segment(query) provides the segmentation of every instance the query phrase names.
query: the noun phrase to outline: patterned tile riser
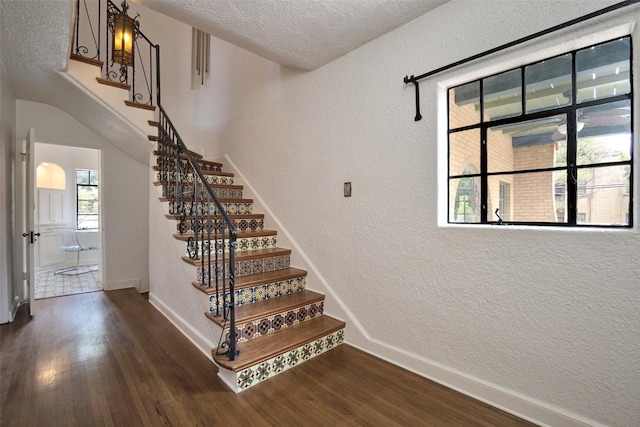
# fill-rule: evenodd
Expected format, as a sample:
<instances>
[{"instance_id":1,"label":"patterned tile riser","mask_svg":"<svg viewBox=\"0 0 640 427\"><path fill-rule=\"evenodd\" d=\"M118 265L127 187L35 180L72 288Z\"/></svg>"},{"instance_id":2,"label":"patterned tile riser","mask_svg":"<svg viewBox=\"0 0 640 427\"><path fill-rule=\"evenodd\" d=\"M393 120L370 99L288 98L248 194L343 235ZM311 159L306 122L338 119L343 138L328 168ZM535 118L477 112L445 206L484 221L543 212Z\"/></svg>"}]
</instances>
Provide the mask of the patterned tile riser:
<instances>
[{"instance_id":1,"label":"patterned tile riser","mask_svg":"<svg viewBox=\"0 0 640 427\"><path fill-rule=\"evenodd\" d=\"M251 214L253 211L253 203L223 203L222 205L225 211L229 215L242 214ZM212 202L208 205L200 202L193 204L193 209L191 203L187 202L185 205L185 215L192 215L192 209L199 215L207 214L209 209L213 210L213 214L218 214ZM179 215L183 213L181 208L183 204L182 202L169 201L169 213L173 215Z\"/></svg>"},{"instance_id":2,"label":"patterned tile riser","mask_svg":"<svg viewBox=\"0 0 640 427\"><path fill-rule=\"evenodd\" d=\"M244 342L294 325L304 321L312 319L323 314L323 301L316 304L313 304L283 313L270 316L257 320L246 323L236 328L236 342ZM228 344L230 341L230 329L226 327L224 331L225 340Z\"/></svg>"},{"instance_id":3,"label":"patterned tile riser","mask_svg":"<svg viewBox=\"0 0 640 427\"><path fill-rule=\"evenodd\" d=\"M212 188L213 192L218 199L241 199L243 196L243 192L241 189L229 188L219 188L215 187ZM175 192L175 186L167 186L163 185L162 189L162 193L163 197L173 197ZM178 192L179 196L191 197L193 193L193 186L183 186ZM201 199L204 197L204 192L201 187L199 187L198 198Z\"/></svg>"},{"instance_id":4,"label":"patterned tile riser","mask_svg":"<svg viewBox=\"0 0 640 427\"><path fill-rule=\"evenodd\" d=\"M276 248L276 236L265 236L263 237L248 237L244 238L240 237L237 240L236 253L241 252L245 252L251 250ZM215 253L215 240L213 244L209 241L205 240L203 248L201 239L196 242L195 240L187 243L186 255L196 254L200 256L207 255L211 250L211 254ZM220 238L217 242L218 252L220 255L223 251L227 253L229 252L229 239L221 240Z\"/></svg>"},{"instance_id":5,"label":"patterned tile riser","mask_svg":"<svg viewBox=\"0 0 640 427\"><path fill-rule=\"evenodd\" d=\"M235 277L239 277L269 271L274 271L290 267L290 258L289 254L284 256L270 257L244 261L236 261ZM223 267L220 263L216 268L213 264L211 269L215 269L215 274L219 274L220 279L221 277L228 278L229 269L228 262ZM199 282L208 281L207 269L202 267L197 267L197 279ZM212 276L213 281L215 276Z\"/></svg>"},{"instance_id":6,"label":"patterned tile riser","mask_svg":"<svg viewBox=\"0 0 640 427\"><path fill-rule=\"evenodd\" d=\"M169 169L173 169L176 167L176 163L175 150L173 150L170 155L160 155L156 156L156 161L158 166L162 167L163 165ZM199 162L201 161L195 160L199 165L201 170L203 171L222 172L222 166L214 164ZM187 169L191 169L191 167L186 159L179 159L179 168L184 170Z\"/></svg>"},{"instance_id":7,"label":"patterned tile riser","mask_svg":"<svg viewBox=\"0 0 640 427\"><path fill-rule=\"evenodd\" d=\"M234 305L237 306L263 301L268 299L275 298L304 290L306 287L306 276L280 281L234 291ZM230 305L230 291L219 294L209 295L209 312L214 313L218 307L222 310L225 304Z\"/></svg>"},{"instance_id":8,"label":"patterned tile riser","mask_svg":"<svg viewBox=\"0 0 640 427\"><path fill-rule=\"evenodd\" d=\"M226 185L233 185L234 178L229 176L211 175L205 175L205 179L209 184ZM176 173L172 172L165 173L159 170L156 175L156 179L160 181L176 182ZM181 182L193 182L193 175L189 173L190 174L180 174L178 181Z\"/></svg>"},{"instance_id":9,"label":"patterned tile riser","mask_svg":"<svg viewBox=\"0 0 640 427\"><path fill-rule=\"evenodd\" d=\"M299 347L283 354L270 359L266 361L236 373L236 391L240 392L268 379L314 357L319 355L343 343L344 339L344 331L343 329L318 339L311 343Z\"/></svg>"},{"instance_id":10,"label":"patterned tile riser","mask_svg":"<svg viewBox=\"0 0 640 427\"><path fill-rule=\"evenodd\" d=\"M171 142L166 138L162 132L159 134L161 142L157 143L157 151L156 160L158 164L160 164L168 159L172 159L180 150L178 150L176 145L171 144Z\"/></svg>"},{"instance_id":11,"label":"patterned tile riser","mask_svg":"<svg viewBox=\"0 0 640 427\"><path fill-rule=\"evenodd\" d=\"M159 140L156 148L157 150L156 160L160 165L162 161L163 162L172 162L168 164L173 165L175 160L175 155L184 155L184 151L177 146L166 134L163 129L159 129Z\"/></svg>"},{"instance_id":12,"label":"patterned tile riser","mask_svg":"<svg viewBox=\"0 0 640 427\"><path fill-rule=\"evenodd\" d=\"M264 220L260 218L258 219L232 219L233 222L238 232L241 233L249 231L262 231L264 227ZM194 234L195 230L194 228L196 223L193 220L187 219L183 222L178 221L177 226L177 230L179 234ZM206 223L212 225L210 233L214 233L216 228L221 232L223 228L223 223L219 222L216 227L216 222ZM205 229L206 231L206 224Z\"/></svg>"}]
</instances>

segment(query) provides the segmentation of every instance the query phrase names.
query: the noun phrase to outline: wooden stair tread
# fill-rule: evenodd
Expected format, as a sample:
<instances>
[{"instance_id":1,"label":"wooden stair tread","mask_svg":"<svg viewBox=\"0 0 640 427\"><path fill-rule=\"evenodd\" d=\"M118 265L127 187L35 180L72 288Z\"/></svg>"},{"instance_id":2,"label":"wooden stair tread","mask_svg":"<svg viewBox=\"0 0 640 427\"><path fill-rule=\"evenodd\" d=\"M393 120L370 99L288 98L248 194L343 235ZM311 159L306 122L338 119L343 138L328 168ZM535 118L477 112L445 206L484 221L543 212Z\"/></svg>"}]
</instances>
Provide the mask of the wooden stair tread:
<instances>
[{"instance_id":1,"label":"wooden stair tread","mask_svg":"<svg viewBox=\"0 0 640 427\"><path fill-rule=\"evenodd\" d=\"M344 328L346 323L324 315L313 319L299 323L279 331L244 342L238 343L237 348L239 353L235 360L231 362L226 355L216 355L216 348L212 351L215 362L222 367L237 372L267 360L278 355L304 345L317 339Z\"/></svg>"},{"instance_id":2,"label":"wooden stair tread","mask_svg":"<svg viewBox=\"0 0 640 427\"><path fill-rule=\"evenodd\" d=\"M248 260L266 258L270 257L290 255L291 253L291 249L283 248L271 248L267 249L259 249L247 251L237 252L235 254L235 260L236 262ZM196 260L192 259L187 256L183 256L182 259L189 264L196 266L202 266L202 260ZM227 255L224 260L228 261L229 257ZM219 257L219 261L221 261L223 257ZM215 262L212 256L212 263Z\"/></svg>"},{"instance_id":3,"label":"wooden stair tread","mask_svg":"<svg viewBox=\"0 0 640 427\"><path fill-rule=\"evenodd\" d=\"M253 199L248 199L243 198L239 199L218 199L218 200L221 204L228 203L244 203L249 204L253 203ZM173 201L177 199L174 197L166 197L162 196L164 197L159 197L160 201L165 202ZM191 198L185 198L185 201L189 203L191 202ZM202 202L203 201L199 198L198 202Z\"/></svg>"},{"instance_id":4,"label":"wooden stair tread","mask_svg":"<svg viewBox=\"0 0 640 427\"><path fill-rule=\"evenodd\" d=\"M203 175L214 175L221 176L234 177L234 174L229 172L214 171L202 170ZM157 165L155 165L151 168L156 171L160 171L162 169Z\"/></svg>"},{"instance_id":5,"label":"wooden stair tread","mask_svg":"<svg viewBox=\"0 0 640 427\"><path fill-rule=\"evenodd\" d=\"M238 238L262 237L269 236L273 236L277 235L277 230L261 230L259 231L252 231L238 232ZM188 241L190 238L196 236L193 234L182 234L176 233L172 236L177 240ZM228 239L229 234L226 230L223 236L218 232L217 238L219 239L223 238ZM212 241L216 237L212 231L211 236ZM205 241L208 234L205 231ZM202 238L199 236L199 240Z\"/></svg>"},{"instance_id":6,"label":"wooden stair tread","mask_svg":"<svg viewBox=\"0 0 640 427\"><path fill-rule=\"evenodd\" d=\"M157 121L152 120L148 120L149 127L150 126L155 127L159 127L160 125L161 124Z\"/></svg>"},{"instance_id":7,"label":"wooden stair tread","mask_svg":"<svg viewBox=\"0 0 640 427\"><path fill-rule=\"evenodd\" d=\"M136 102L125 100L124 102L126 105L131 107L143 109L151 111L155 111L156 107L152 105L144 104Z\"/></svg>"},{"instance_id":8,"label":"wooden stair tread","mask_svg":"<svg viewBox=\"0 0 640 427\"><path fill-rule=\"evenodd\" d=\"M70 59L85 63L96 66L102 68L104 64L104 62L99 60L94 59L71 53L73 54L70 55Z\"/></svg>"},{"instance_id":9,"label":"wooden stair tread","mask_svg":"<svg viewBox=\"0 0 640 427\"><path fill-rule=\"evenodd\" d=\"M124 83L114 81L100 77L97 77L96 79L98 83L118 88L123 89L128 91L131 89L131 85Z\"/></svg>"},{"instance_id":10,"label":"wooden stair tread","mask_svg":"<svg viewBox=\"0 0 640 427\"><path fill-rule=\"evenodd\" d=\"M262 301L238 306L235 309L235 315L236 325L241 325L246 322L273 315L289 311L296 308L323 301L324 295L308 290L303 290L279 297L267 299ZM214 313L206 312L205 316L220 326L224 327L224 321L222 316L216 317Z\"/></svg>"},{"instance_id":11,"label":"wooden stair tread","mask_svg":"<svg viewBox=\"0 0 640 427\"><path fill-rule=\"evenodd\" d=\"M283 281L300 277L306 277L307 271L293 267L289 267L284 269L261 272L256 274L237 277L235 279L234 290L239 290L251 287L263 285L269 283ZM212 288L206 288L196 281L191 284L197 289L209 295L213 295L216 294L215 285L215 281L212 280ZM228 289L228 279L219 281L220 289Z\"/></svg>"}]
</instances>

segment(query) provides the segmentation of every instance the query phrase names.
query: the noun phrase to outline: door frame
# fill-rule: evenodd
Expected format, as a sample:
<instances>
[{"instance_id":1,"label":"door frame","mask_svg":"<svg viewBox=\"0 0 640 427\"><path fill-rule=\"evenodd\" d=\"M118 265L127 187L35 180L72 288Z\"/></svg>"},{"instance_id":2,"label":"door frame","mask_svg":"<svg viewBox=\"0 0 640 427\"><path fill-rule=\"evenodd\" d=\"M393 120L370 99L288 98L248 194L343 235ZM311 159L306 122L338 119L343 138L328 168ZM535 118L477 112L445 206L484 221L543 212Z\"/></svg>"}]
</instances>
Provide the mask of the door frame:
<instances>
[{"instance_id":1,"label":"door frame","mask_svg":"<svg viewBox=\"0 0 640 427\"><path fill-rule=\"evenodd\" d=\"M16 152L15 209L16 233L14 241L15 249L15 272L12 296L13 300L13 308L10 321L14 319L18 309L21 305L28 304L30 316L35 315L34 292L34 260L35 242L38 237L34 225L35 201L33 181L35 177L34 156L35 128L30 128L26 135L17 142L18 148Z\"/></svg>"}]
</instances>

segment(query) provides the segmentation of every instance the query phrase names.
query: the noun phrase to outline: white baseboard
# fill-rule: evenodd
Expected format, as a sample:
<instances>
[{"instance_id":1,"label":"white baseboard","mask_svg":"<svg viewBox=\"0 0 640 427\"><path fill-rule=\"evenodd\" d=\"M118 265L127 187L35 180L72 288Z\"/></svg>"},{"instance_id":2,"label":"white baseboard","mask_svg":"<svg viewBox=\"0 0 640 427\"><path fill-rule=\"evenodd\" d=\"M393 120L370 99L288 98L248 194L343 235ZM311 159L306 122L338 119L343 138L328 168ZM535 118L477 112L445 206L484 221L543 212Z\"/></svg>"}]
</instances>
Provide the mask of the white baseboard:
<instances>
[{"instance_id":1,"label":"white baseboard","mask_svg":"<svg viewBox=\"0 0 640 427\"><path fill-rule=\"evenodd\" d=\"M373 338L369 338L365 343L354 343L346 339L345 343L416 374L523 419L542 426L585 427L605 426L595 421L545 402L539 401L528 396L472 376L435 362L390 346Z\"/></svg>"},{"instance_id":2,"label":"white baseboard","mask_svg":"<svg viewBox=\"0 0 640 427\"><path fill-rule=\"evenodd\" d=\"M119 281L111 281L105 284L104 289L106 291L110 291L122 289L133 288L140 289L141 279L139 278L133 278L135 279L130 279Z\"/></svg>"},{"instance_id":3,"label":"white baseboard","mask_svg":"<svg viewBox=\"0 0 640 427\"><path fill-rule=\"evenodd\" d=\"M329 284L286 229L269 208L265 202L235 164L227 155L220 159L230 165L237 177L241 179L243 184L252 194L254 201L258 201L265 212L265 221L268 216L277 225L278 235L284 234L298 254L300 260L307 264L305 268L320 282L318 291L325 293L329 305L325 303L325 313L347 322L345 342L370 354L419 375L521 418L542 426L584 427L589 426L604 426L600 423L551 404L469 375L415 354L408 353L371 337L349 308Z\"/></svg>"},{"instance_id":4,"label":"white baseboard","mask_svg":"<svg viewBox=\"0 0 640 427\"><path fill-rule=\"evenodd\" d=\"M238 389L237 380L235 372L227 369L223 369L219 368L218 372L218 376L229 388L229 389L235 393L238 393Z\"/></svg>"},{"instance_id":5,"label":"white baseboard","mask_svg":"<svg viewBox=\"0 0 640 427\"><path fill-rule=\"evenodd\" d=\"M166 304L154 294L150 291L149 298L150 303L161 313L190 341L210 360L213 362L211 351L210 350L218 346L216 344L196 330Z\"/></svg>"}]
</instances>

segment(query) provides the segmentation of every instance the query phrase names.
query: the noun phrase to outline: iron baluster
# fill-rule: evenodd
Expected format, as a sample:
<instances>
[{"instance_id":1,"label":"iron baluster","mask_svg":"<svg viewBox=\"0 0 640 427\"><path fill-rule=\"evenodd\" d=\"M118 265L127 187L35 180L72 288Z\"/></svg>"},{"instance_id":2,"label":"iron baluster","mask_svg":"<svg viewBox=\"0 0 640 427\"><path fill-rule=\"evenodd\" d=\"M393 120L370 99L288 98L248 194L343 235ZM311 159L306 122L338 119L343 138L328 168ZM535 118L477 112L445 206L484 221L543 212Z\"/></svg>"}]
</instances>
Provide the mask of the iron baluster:
<instances>
[{"instance_id":1,"label":"iron baluster","mask_svg":"<svg viewBox=\"0 0 640 427\"><path fill-rule=\"evenodd\" d=\"M156 102L159 107L161 105L160 102L161 101L160 96L160 49L159 45L155 45L156 55Z\"/></svg>"},{"instance_id":2,"label":"iron baluster","mask_svg":"<svg viewBox=\"0 0 640 427\"><path fill-rule=\"evenodd\" d=\"M208 268L210 271L211 261L211 241L210 218L210 210L209 212L205 220L206 220L205 224L206 224L207 233L208 247L207 262ZM210 275L209 275L207 283L207 289L211 289L211 279ZM207 204L209 210L210 204L210 199L208 199Z\"/></svg>"},{"instance_id":3,"label":"iron baluster","mask_svg":"<svg viewBox=\"0 0 640 427\"><path fill-rule=\"evenodd\" d=\"M100 25L101 21L100 16L101 6L101 2L98 0L96 17L98 24L98 37L96 40L96 34L93 27L93 23L92 14L89 10L86 0L83 1L84 9L85 14L81 13L80 6L81 8L80 0L75 1L75 10L76 14L75 21L75 35L73 40L75 47L74 51L76 55L100 60L100 33L101 29ZM96 54L92 56L89 56L89 48L82 43L80 39L81 34L80 31L80 21L84 15L86 17L87 25L96 50Z\"/></svg>"},{"instance_id":4,"label":"iron baluster","mask_svg":"<svg viewBox=\"0 0 640 427\"><path fill-rule=\"evenodd\" d=\"M223 249L221 253L221 261L220 265L221 265L220 269L222 274L221 278L225 284L227 277L227 267L226 254L224 250L224 242L226 230L226 227L223 225L221 232L221 240L223 245ZM231 307L235 307L234 301L234 297L230 290L230 306L225 307L223 314L226 321L229 317L229 312L231 309ZM217 215L221 214L221 212L217 212Z\"/></svg>"},{"instance_id":5,"label":"iron baluster","mask_svg":"<svg viewBox=\"0 0 640 427\"><path fill-rule=\"evenodd\" d=\"M218 249L219 245L218 241L219 239L218 235L219 231L218 221L218 217L214 208L214 212L209 214L209 219L214 229L215 246L214 248L215 252L214 254L216 273L217 273L215 278L216 292L219 296L220 289L220 285L219 287L220 280L218 272L219 265L218 258ZM224 295L226 292L226 286L223 279L223 285L222 294ZM220 316L219 309L219 302L216 309L216 316ZM224 305L223 307L223 316L224 314ZM223 298L223 304L224 302L224 296Z\"/></svg>"},{"instance_id":6,"label":"iron baluster","mask_svg":"<svg viewBox=\"0 0 640 427\"><path fill-rule=\"evenodd\" d=\"M135 63L132 69L131 94L131 100L134 102L138 102L138 98L140 95L136 91L136 68ZM140 54L140 50L136 39L134 43L135 43L135 48L139 56ZM142 64L140 64L141 67L145 66Z\"/></svg>"},{"instance_id":7,"label":"iron baluster","mask_svg":"<svg viewBox=\"0 0 640 427\"><path fill-rule=\"evenodd\" d=\"M105 60L103 65L104 69L103 71L105 78L109 79L109 59L111 55L110 43L111 41L109 36L110 32L110 27L108 23L109 17L109 10L110 6L108 1L106 9L106 19L107 25L105 25Z\"/></svg>"},{"instance_id":8,"label":"iron baluster","mask_svg":"<svg viewBox=\"0 0 640 427\"><path fill-rule=\"evenodd\" d=\"M79 22L80 18L79 14L80 8L80 0L77 0L76 5L76 12L75 33L75 52L78 56L79 54L80 49L79 42Z\"/></svg>"},{"instance_id":9,"label":"iron baluster","mask_svg":"<svg viewBox=\"0 0 640 427\"><path fill-rule=\"evenodd\" d=\"M164 133L171 136L176 175L175 180L175 193L172 200L181 202L181 213L190 217L196 240L199 234L203 244L205 237L203 227L207 226L207 235L209 243L207 258L203 258L201 283L203 287L211 287L212 273L216 283L216 295L222 295L223 313L224 319L229 325L230 335L228 340L222 340L218 353L226 348L226 353L232 361L237 355L236 345L237 335L235 320L235 255L237 235L237 230L209 184L199 166L187 149L161 105L158 105L160 121ZM185 182L193 184L193 192L186 190L192 194L190 201L191 210L187 212L186 192L178 190L178 183L183 182L181 174L185 174ZM198 201L198 193L201 193L201 208L193 206L194 201ZM211 243L211 236L210 227L214 227L214 244ZM228 284L229 300L223 297L227 292L227 280ZM217 304L216 315L219 315L219 304ZM215 250L215 256L211 257L211 250ZM202 245L200 251L204 251L206 246ZM222 293L219 283L222 279ZM227 262L227 246L229 254ZM218 255L221 250L223 255ZM203 197L207 197L206 203Z\"/></svg>"},{"instance_id":10,"label":"iron baluster","mask_svg":"<svg viewBox=\"0 0 640 427\"><path fill-rule=\"evenodd\" d=\"M130 96L131 101L154 105L160 105L160 87L159 46L155 45L138 29L134 32L134 41L138 54L139 61L128 66L116 66L112 53L113 41L111 36L114 24L113 15L122 12L120 8L110 0L106 1L106 8L102 8L102 0L95 2L76 0L74 4L75 12L74 32L73 41L74 45L72 51L76 55L98 60L103 63L103 76L110 80L128 84L131 83L132 89ZM137 93L138 88L144 90L136 80L141 74L146 88L146 93ZM95 54L92 54L90 49L84 41L89 42L91 39L95 47ZM143 55L140 50L141 46L148 48L148 55ZM103 19L106 23L103 36L102 25ZM106 49L105 60L102 62L102 53ZM137 72L136 67L142 67L142 74ZM138 38L142 39L147 43L138 42ZM155 67L155 84L154 81L154 65ZM104 35L104 44L101 40ZM131 67L131 75L128 68ZM132 77L131 82L128 77Z\"/></svg>"},{"instance_id":11,"label":"iron baluster","mask_svg":"<svg viewBox=\"0 0 640 427\"><path fill-rule=\"evenodd\" d=\"M236 336L237 332L235 326L235 294L234 290L235 286L235 274L234 272L235 268L229 270L230 310L230 338L229 359L233 361L238 354L236 348L237 340ZM235 266L235 258L236 240L235 229L230 235L231 239L230 241L229 264Z\"/></svg>"}]
</instances>

